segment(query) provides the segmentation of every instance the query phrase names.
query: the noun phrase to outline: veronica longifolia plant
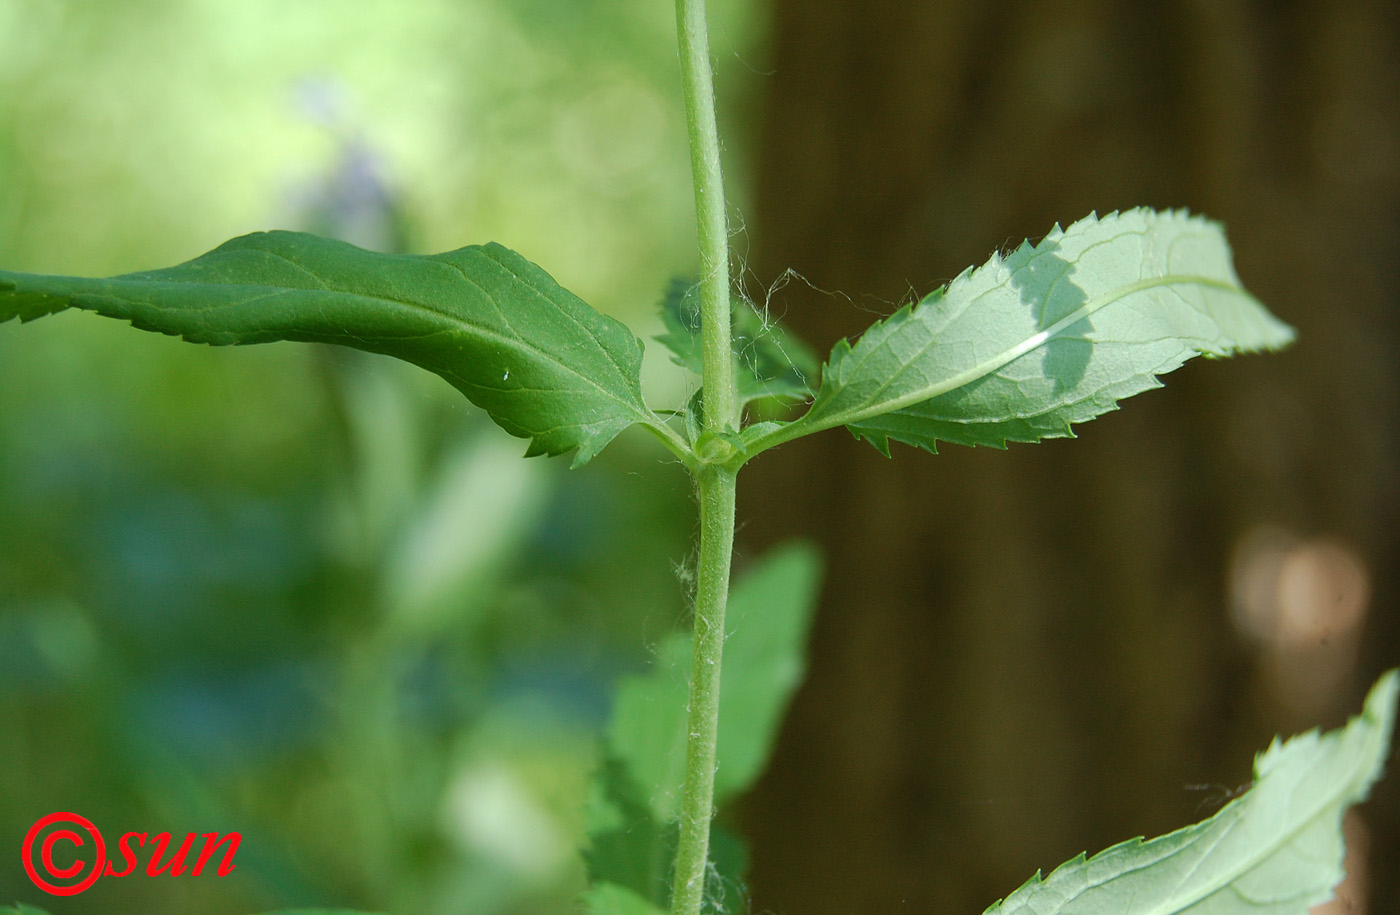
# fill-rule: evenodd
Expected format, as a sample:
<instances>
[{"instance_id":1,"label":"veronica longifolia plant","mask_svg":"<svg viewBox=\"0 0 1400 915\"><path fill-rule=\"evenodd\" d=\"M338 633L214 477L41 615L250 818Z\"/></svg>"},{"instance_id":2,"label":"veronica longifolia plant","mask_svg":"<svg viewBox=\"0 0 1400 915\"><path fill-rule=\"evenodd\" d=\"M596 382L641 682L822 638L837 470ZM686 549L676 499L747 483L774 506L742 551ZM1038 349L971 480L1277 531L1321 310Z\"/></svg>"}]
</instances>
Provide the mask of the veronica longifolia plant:
<instances>
[{"instance_id":1,"label":"veronica longifolia plant","mask_svg":"<svg viewBox=\"0 0 1400 915\"><path fill-rule=\"evenodd\" d=\"M79 308L200 344L235 345L287 341L332 343L397 357L440 375L511 434L528 440L527 456L572 453L574 467L586 463L627 427L642 426L695 476L701 525L693 637L677 636L661 645L655 672L621 684L590 815L588 909L600 915L695 915L741 878L744 856L739 839L711 825L715 803L747 788L762 770L781 714L801 675L801 650L816 589L818 562L809 547L780 548L729 592L737 473L756 454L802 436L842 426L888 456L891 440L935 452L939 443L998 446L1070 435L1072 425L1100 416L1198 354L1214 357L1284 347L1294 335L1240 285L1221 226L1196 215L1140 209L1086 218L988 262L870 327L855 342L840 341L821 365L805 346L731 295L724 202L702 0L679 0L678 21L698 220L700 284L678 286L667 299L663 344L704 382L685 409L667 414L647 405L639 383L643 343L619 322L596 311L524 257L495 243L431 256L381 255L309 234L275 232L243 236L182 265L100 280L0 272L0 322ZM1389 750L1398 683L1393 672L1374 686L1362 714L1341 730L1277 742L1256 760L1254 787L1208 820L1151 841L1133 840L1034 878L988 911L1050 913L1304 913L1340 880L1342 812L1365 797ZM796 418L745 423L754 400L796 408ZM726 643L726 612L743 621ZM721 681L721 653L735 662Z\"/></svg>"}]
</instances>

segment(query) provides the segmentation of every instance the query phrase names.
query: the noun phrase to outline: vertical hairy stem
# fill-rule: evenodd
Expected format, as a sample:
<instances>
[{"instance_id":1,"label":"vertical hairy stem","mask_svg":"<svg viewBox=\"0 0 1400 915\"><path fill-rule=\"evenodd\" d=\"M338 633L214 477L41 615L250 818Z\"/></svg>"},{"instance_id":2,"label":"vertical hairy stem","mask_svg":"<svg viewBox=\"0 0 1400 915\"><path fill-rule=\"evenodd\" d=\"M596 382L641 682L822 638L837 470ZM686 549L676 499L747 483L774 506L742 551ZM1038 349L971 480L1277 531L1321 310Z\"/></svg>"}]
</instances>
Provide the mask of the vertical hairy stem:
<instances>
[{"instance_id":1,"label":"vertical hairy stem","mask_svg":"<svg viewBox=\"0 0 1400 915\"><path fill-rule=\"evenodd\" d=\"M700 915L708 867L710 826L712 818L724 625L734 533L736 469L705 462L702 448L702 459L697 468L701 534L694 626L695 632L688 713L685 781L681 800L679 831L672 899L672 915ZM688 125L700 252L703 373L703 429L713 435L737 426L730 315L727 226L704 0L676 0L678 39Z\"/></svg>"},{"instance_id":2,"label":"vertical hairy stem","mask_svg":"<svg viewBox=\"0 0 1400 915\"><path fill-rule=\"evenodd\" d=\"M716 433L731 425L736 418L731 333L727 223L704 0L676 0L677 28L697 215L697 225L700 255L700 290L702 315L704 430Z\"/></svg>"},{"instance_id":3,"label":"vertical hairy stem","mask_svg":"<svg viewBox=\"0 0 1400 915\"><path fill-rule=\"evenodd\" d=\"M701 910L707 869L709 836L712 817L720 688L721 659L725 634L724 625L734 530L736 472L725 468L710 466L699 471L701 536L694 623L695 633L689 696L685 781L681 800L679 831L671 915L697 915Z\"/></svg>"}]
</instances>

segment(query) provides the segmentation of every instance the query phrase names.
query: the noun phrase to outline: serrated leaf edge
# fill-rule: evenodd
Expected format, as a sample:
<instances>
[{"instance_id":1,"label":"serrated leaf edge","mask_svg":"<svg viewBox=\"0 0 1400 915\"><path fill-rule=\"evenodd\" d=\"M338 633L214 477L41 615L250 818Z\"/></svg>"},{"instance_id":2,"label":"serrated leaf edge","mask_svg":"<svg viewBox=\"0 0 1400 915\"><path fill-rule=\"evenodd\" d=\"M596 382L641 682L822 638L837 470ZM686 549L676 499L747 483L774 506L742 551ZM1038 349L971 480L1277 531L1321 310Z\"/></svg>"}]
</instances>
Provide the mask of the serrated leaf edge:
<instances>
[{"instance_id":1,"label":"serrated leaf edge","mask_svg":"<svg viewBox=\"0 0 1400 915\"><path fill-rule=\"evenodd\" d=\"M1243 286L1192 274L1170 274L1120 286L1088 302L1054 324L992 358L957 375L906 396L865 409L823 416L821 407L835 395L827 386L834 370L841 369L843 374L859 369L841 364L852 355L853 345L848 337L836 342L822 368L822 384L810 409L801 417L760 431L756 426L745 430L742 439L745 459L784 442L839 426L849 426L924 402L978 380L1047 343L1066 328L1129 295L1154 288L1196 284L1213 288L1264 308ZM1020 248L1038 249L1048 241L1056 241L1077 229L1140 213L1156 220L1182 220L1220 232L1220 224L1183 209L1157 211L1145 206L1122 212L1115 210L1101 218L1095 210L1063 231L1058 222L1039 243L1023 242ZM1008 259L996 251L987 262L966 268L953 280L918 301L906 305L863 331L861 337L877 328L910 318L912 314L937 302L981 271L998 268ZM1278 349L1288 345L1297 336L1293 328L1274 318L1276 338L1262 345L1231 345L1195 349L1195 354L1211 357ZM890 458L889 437L850 427L854 438L867 441L885 456ZM1188 357L1175 359L1147 373L1153 381L1136 394L1164 386L1157 376L1178 369ZM1063 430L1029 439L1007 436L999 447L1004 449L1009 442L1038 441L1045 438L1075 437L1072 423L1067 422ZM1126 396L1115 398L1103 412L1115 411ZM936 454L936 442L917 446ZM1050 411L1005 417L1025 419ZM921 352L938 343L936 334ZM1220 236L1228 251L1228 241Z\"/></svg>"},{"instance_id":2,"label":"serrated leaf edge","mask_svg":"<svg viewBox=\"0 0 1400 915\"><path fill-rule=\"evenodd\" d=\"M1256 755L1254 770L1258 782L1291 750L1300 751L1330 738L1340 741L1355 729L1370 724L1375 748L1359 757L1370 765L1359 765L1354 777L1340 790L1328 793L1315 810L1298 821L1309 825L1334 806L1346 807L1364 800L1372 784L1381 777L1394 730L1397 698L1400 693L1400 671L1390 670L1383 675L1370 690L1361 713L1351 718L1345 726L1323 735L1317 728L1286 740L1276 736L1266 751ZM1148 840L1140 836L1115 844L1092 856L1082 853L1057 867L1043 880L1039 870L1012 893L988 907L982 915L995 915L1020 896L1050 884L1073 869L1127 848L1149 847L1168 843L1182 834L1225 816L1245 803L1254 789L1249 790L1209 818ZM1183 911L1224 889L1290 842L1294 835L1279 838L1238 865L1228 875L1202 891L1194 898L1180 905L1161 904L1151 909L1136 911L1131 915L1168 915ZM1046 910L1042 915L1053 915L1056 910ZM1067 905L1083 893L1066 900Z\"/></svg>"},{"instance_id":3,"label":"serrated leaf edge","mask_svg":"<svg viewBox=\"0 0 1400 915\"><path fill-rule=\"evenodd\" d=\"M1150 289L1181 285L1206 286L1254 302L1258 302L1241 288L1199 275L1171 274L1117 287L1112 291L1088 302L1047 328L973 367L937 383L903 396L871 406L869 404L884 388L877 389L861 408L813 420L816 428L829 428L839 425L848 425L924 402L964 386L994 372L1057 337L1063 330L1127 296ZM1217 349L1197 350L1200 354L1219 355L1252 351L1251 347L1224 347ZM907 306L886 321L907 318L917 306ZM820 396L808 416L820 416L822 400ZM939 342L935 338L919 352L925 352ZM852 371L860 369L858 363Z\"/></svg>"},{"instance_id":4,"label":"serrated leaf edge","mask_svg":"<svg viewBox=\"0 0 1400 915\"><path fill-rule=\"evenodd\" d=\"M508 349L530 354L579 379L630 414L631 419L572 423L531 431L490 409L485 410L492 419L512 434L530 440L525 456L558 455L575 449L573 468L588 462L625 428L639 423L660 431L664 442L670 429L646 407L638 378L632 378L594 331L562 308L559 312L587 336L611 364L621 385L632 396L625 399L581 370L523 339L506 336L424 303L336 288L325 277L284 254L261 244L283 238L295 241L306 233L277 230L248 233L231 239L177 267L225 252L251 251L283 261L321 283L323 291L347 298L402 308ZM189 343L214 346L245 345L295 339L289 335L272 334L265 340L233 340L228 334L206 331L172 331L152 326L127 313L126 301L161 311L149 302L93 291L66 295L32 292L59 305L27 315L17 311L0 319L1 325L13 317L25 323L72 308L124 321L134 328L173 337ZM550 297L512 263L515 258L549 276L542 268L500 243L490 242L431 255L397 255L374 252L378 256L440 265L457 273L465 283L477 289L510 326L508 318L493 294L450 258L471 251L497 266L531 294L550 303ZM545 448L539 442L550 433L568 426L580 430L580 443L570 448ZM144 281L161 270L135 272L99 279L58 275L34 275L45 279L96 282ZM418 366L451 382L459 391L486 386L464 380L456 371ZM267 291L264 297L286 293L291 288L254 283L218 283L225 287ZM0 291L19 292L19 282L0 276ZM639 360L644 352L644 342L628 330ZM340 240L316 237L316 241L357 248ZM554 282L563 295L578 299L576 295ZM625 328L617 319L597 311L598 315ZM674 442L666 443L675 452Z\"/></svg>"}]
</instances>

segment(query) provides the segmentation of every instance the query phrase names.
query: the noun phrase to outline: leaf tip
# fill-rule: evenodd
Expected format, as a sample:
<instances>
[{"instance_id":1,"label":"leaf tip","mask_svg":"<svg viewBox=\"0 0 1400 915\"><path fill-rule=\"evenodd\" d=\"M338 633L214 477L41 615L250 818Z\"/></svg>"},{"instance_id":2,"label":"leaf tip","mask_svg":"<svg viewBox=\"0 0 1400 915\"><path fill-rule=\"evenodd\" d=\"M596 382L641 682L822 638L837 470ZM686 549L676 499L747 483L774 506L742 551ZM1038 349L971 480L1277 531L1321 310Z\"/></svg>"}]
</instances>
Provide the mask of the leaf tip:
<instances>
[{"instance_id":1,"label":"leaf tip","mask_svg":"<svg viewBox=\"0 0 1400 915\"><path fill-rule=\"evenodd\" d=\"M1280 320L1276 320L1275 337L1265 347L1270 350L1279 350L1290 346L1296 341L1297 335L1296 328Z\"/></svg>"},{"instance_id":2,"label":"leaf tip","mask_svg":"<svg viewBox=\"0 0 1400 915\"><path fill-rule=\"evenodd\" d=\"M1371 722L1381 724L1386 727L1387 740L1395 721L1397 702L1400 698L1400 669L1392 668L1382 675L1368 693L1363 709L1363 716Z\"/></svg>"},{"instance_id":3,"label":"leaf tip","mask_svg":"<svg viewBox=\"0 0 1400 915\"><path fill-rule=\"evenodd\" d=\"M575 452L570 464L570 470L579 469L590 461L596 455L596 450L580 447Z\"/></svg>"}]
</instances>

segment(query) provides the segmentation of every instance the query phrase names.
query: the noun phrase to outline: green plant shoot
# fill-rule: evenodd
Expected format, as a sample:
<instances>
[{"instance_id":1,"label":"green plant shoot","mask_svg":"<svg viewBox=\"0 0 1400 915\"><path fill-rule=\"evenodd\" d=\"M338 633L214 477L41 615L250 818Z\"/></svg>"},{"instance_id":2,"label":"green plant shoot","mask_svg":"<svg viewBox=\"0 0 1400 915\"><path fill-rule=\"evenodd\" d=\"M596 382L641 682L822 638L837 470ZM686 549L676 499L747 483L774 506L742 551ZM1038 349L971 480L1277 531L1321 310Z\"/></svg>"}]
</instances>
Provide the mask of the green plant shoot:
<instances>
[{"instance_id":1,"label":"green plant shoot","mask_svg":"<svg viewBox=\"0 0 1400 915\"><path fill-rule=\"evenodd\" d=\"M892 441L935 452L939 442L997 447L1073 435L1072 427L1114 409L1196 355L1220 357L1287 346L1295 334L1242 288L1221 226L1187 212L1139 210L1085 218L985 263L833 348L823 364L784 329L763 319L730 288L725 205L703 0L677 0L677 22L697 215L699 284L678 284L666 301L664 346L703 383L682 411L653 409L643 398L640 373L643 344L626 326L596 311L523 256L494 243L428 256L378 254L311 235L283 231L243 236L178 266L96 280L0 272L0 319L26 322L67 309L85 310L195 343L237 345L287 341L337 344L397 357L442 377L510 434L529 440L526 456L570 454L582 466L629 426L642 426L694 476L701 520L692 635L663 642L653 672L621 683L589 814L587 909L596 915L697 915L741 887L746 854L741 839L714 825L715 804L743 792L762 772L783 711L801 676L803 643L816 594L819 562L809 546L775 550L729 593L737 475L750 458L788 441L841 426L888 456ZM1373 687L1362 714L1341 730L1274 743L1256 762L1254 787L1208 820L1159 838L1126 842L1027 882L988 913L1298 915L1328 896L1341 876L1341 815L1379 779L1392 737L1398 682L1394 671ZM725 647L736 665L720 678Z\"/></svg>"}]
</instances>

